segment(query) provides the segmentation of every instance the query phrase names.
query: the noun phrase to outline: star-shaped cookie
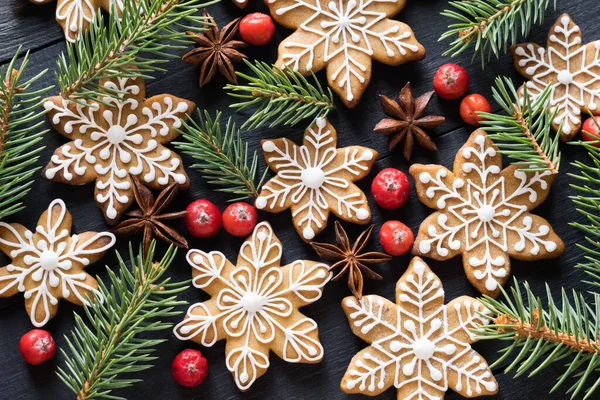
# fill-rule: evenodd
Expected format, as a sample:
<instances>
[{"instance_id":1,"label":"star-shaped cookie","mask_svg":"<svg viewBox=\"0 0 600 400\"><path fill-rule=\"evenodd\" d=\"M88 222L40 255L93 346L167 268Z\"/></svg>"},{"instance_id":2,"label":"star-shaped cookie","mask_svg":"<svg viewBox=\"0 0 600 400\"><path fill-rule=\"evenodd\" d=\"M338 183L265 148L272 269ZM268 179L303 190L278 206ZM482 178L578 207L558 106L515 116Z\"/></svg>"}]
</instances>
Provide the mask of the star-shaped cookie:
<instances>
[{"instance_id":1,"label":"star-shaped cookie","mask_svg":"<svg viewBox=\"0 0 600 400\"><path fill-rule=\"evenodd\" d=\"M330 211L343 220L360 224L367 224L371 218L371 212L365 195L353 182L364 178L370 171L378 156L377 152L366 147L354 146L336 149L337 140L336 131L326 118L319 117L305 132L303 145L299 146L287 139L263 140L261 143L267 165L278 175L264 185L255 203L257 208L273 213L278 213L290 208L295 228L305 241L311 240L326 227Z\"/></svg>"},{"instance_id":2,"label":"star-shaped cookie","mask_svg":"<svg viewBox=\"0 0 600 400\"><path fill-rule=\"evenodd\" d=\"M520 44L512 47L515 69L529 80L525 85L530 96L535 99L549 86L551 87L550 98L550 110L556 114L553 124L554 129L558 130L562 123L562 132L561 139L565 141L571 140L580 130L582 119L581 114L587 115L591 112L595 114L600 114L600 39L584 45L582 41L581 29L571 19L568 14L562 14L550 30L546 49L534 43ZM519 91L523 95L523 87Z\"/></svg>"},{"instance_id":3,"label":"star-shaped cookie","mask_svg":"<svg viewBox=\"0 0 600 400\"><path fill-rule=\"evenodd\" d=\"M79 186L96 180L95 199L102 209L108 223L113 224L117 223L121 215L134 201L133 186L130 175L138 176L147 186L159 191L175 181L184 190L190 185L179 156L163 146L179 135L177 130L195 109L192 102L169 95L160 95L145 99L145 84L142 78L115 77L101 82L101 86L107 89L107 94L98 101L88 101L87 106L56 96L47 100L44 105L48 112L49 119L56 130L72 141L57 149L43 172L47 179Z\"/></svg>"},{"instance_id":4,"label":"star-shaped cookie","mask_svg":"<svg viewBox=\"0 0 600 400\"><path fill-rule=\"evenodd\" d=\"M558 257L564 250L564 244L544 218L531 214L530 211L542 203L548 195L554 176L550 171L525 172L518 170L518 165L512 165L502 170L502 158L497 148L482 130L476 130L456 155L453 173L443 166L414 164L409 169L415 182L417 195L424 205L438 210L422 222L412 251L414 255L426 256L439 260L446 260L462 254L464 269L469 280L481 293L494 297L499 294L500 288L508 279L510 272L510 257L520 260L530 261Z\"/></svg>"},{"instance_id":5,"label":"star-shaped cookie","mask_svg":"<svg viewBox=\"0 0 600 400\"><path fill-rule=\"evenodd\" d=\"M346 105L351 108L356 106L370 81L372 60L374 59L385 64L396 66L408 61L419 60L425 57L425 50L415 38L409 26L401 22L389 19L403 9L406 0L267 0L273 18L282 25L297 30L280 44L277 65L281 67L285 65L305 75L326 68L329 85L341 98Z\"/></svg>"},{"instance_id":6,"label":"star-shaped cookie","mask_svg":"<svg viewBox=\"0 0 600 400\"><path fill-rule=\"evenodd\" d=\"M67 41L74 43L79 33L87 30L95 15L102 9L106 11L110 11L114 4L118 11L122 11L124 6L124 0L58 0L56 12L56 19L63 29ZM35 4L43 4L51 2L55 0L28 0Z\"/></svg>"},{"instance_id":7,"label":"star-shaped cookie","mask_svg":"<svg viewBox=\"0 0 600 400\"><path fill-rule=\"evenodd\" d=\"M97 281L84 271L85 267L99 260L115 242L114 234L106 233L88 232L71 235L72 219L63 201L58 199L53 201L39 219L36 229L32 232L20 224L0 222L0 249L12 259L10 264L0 269L0 297L10 297L20 292L24 293L26 310L34 326L41 327L54 317L58 309L58 303L61 298L78 305L88 304L88 300L101 299Z\"/></svg>"},{"instance_id":8,"label":"star-shaped cookie","mask_svg":"<svg viewBox=\"0 0 600 400\"><path fill-rule=\"evenodd\" d=\"M396 304L376 295L364 296L361 300L351 297L344 298L342 305L354 334L371 345L353 357L340 385L345 393L359 393L375 396L394 386L397 390L397 398L404 400L420 400L443 399L449 387L466 398L496 394L499 387L487 363L470 345L477 340L470 330L487 323L487 319L479 315L490 313L478 300L465 296L453 300L444 306L444 291L440 280L419 257L415 257L396 285Z\"/></svg>"},{"instance_id":9,"label":"star-shaped cookie","mask_svg":"<svg viewBox=\"0 0 600 400\"><path fill-rule=\"evenodd\" d=\"M321 296L323 286L332 278L327 265L311 261L300 260L281 267L282 245L266 221L257 225L253 233L242 245L236 265L229 262L223 254L215 251L208 253L198 250L190 250L186 258L192 267L193 285L209 294L212 298L206 302L194 304L190 307L184 320L174 328L175 336L182 340L192 340L204 346L210 347L218 340L226 339L226 364L240 390L248 390L255 380L264 374L269 366L269 352L273 351L286 362L297 363L319 363L323 357L323 349L319 341L317 323L299 312L299 308L317 301Z\"/></svg>"}]
</instances>

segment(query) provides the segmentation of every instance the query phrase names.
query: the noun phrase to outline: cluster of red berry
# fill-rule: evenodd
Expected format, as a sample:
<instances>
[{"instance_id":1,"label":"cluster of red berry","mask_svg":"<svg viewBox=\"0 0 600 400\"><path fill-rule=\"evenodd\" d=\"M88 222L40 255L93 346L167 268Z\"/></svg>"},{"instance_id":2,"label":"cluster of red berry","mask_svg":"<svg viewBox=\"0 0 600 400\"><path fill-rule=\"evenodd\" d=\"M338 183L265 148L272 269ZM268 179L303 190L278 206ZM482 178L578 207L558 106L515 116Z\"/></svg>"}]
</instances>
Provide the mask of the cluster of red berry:
<instances>
[{"instance_id":1,"label":"cluster of red berry","mask_svg":"<svg viewBox=\"0 0 600 400\"><path fill-rule=\"evenodd\" d=\"M193 201L187 208L187 214L185 217L185 224L190 234L195 237L203 238L212 237L220 230L221 226L230 234L237 237L244 237L249 235L254 229L257 223L257 211L252 205L242 202L237 202L228 206L222 214L216 205L205 199Z\"/></svg>"}]
</instances>

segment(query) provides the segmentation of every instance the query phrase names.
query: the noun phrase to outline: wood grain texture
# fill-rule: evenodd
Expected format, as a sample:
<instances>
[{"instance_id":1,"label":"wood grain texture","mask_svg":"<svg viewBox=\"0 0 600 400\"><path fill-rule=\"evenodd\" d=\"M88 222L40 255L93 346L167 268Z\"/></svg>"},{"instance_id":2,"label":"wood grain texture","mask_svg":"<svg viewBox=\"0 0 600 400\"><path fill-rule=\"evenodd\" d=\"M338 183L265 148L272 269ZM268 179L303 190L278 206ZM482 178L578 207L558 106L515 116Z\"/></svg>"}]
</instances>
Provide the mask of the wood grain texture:
<instances>
[{"instance_id":1,"label":"wood grain texture","mask_svg":"<svg viewBox=\"0 0 600 400\"><path fill-rule=\"evenodd\" d=\"M352 334L340 305L342 298L350 293L344 282L332 282L326 288L323 299L303 309L304 313L318 322L326 359L321 364L311 365L287 364L272 354L270 370L245 394L238 393L224 362L224 341L207 350L192 343L180 342L168 332L169 341L158 348L156 367L140 375L144 382L117 394L133 399L362 399L367 397L344 395L338 386L352 356L367 345ZM386 138L372 134L373 127L383 116L376 95L396 96L407 80L411 82L415 96L431 89L432 77L438 67L445 62L457 62L467 67L471 77L470 91L480 93L491 99L490 87L498 74L521 80L513 69L510 54L492 62L482 71L479 64L470 65L470 54L454 59L440 57L447 44L436 42L449 22L438 14L448 3L444 0L411 0L397 18L409 24L427 51L426 60L397 67L374 64L372 81L357 109L348 110L335 98L339 108L329 118L338 131L339 146L361 144L379 151L381 156L370 176L358 184L368 194L371 180L381 168L395 167L407 172L409 166L400 153L386 151ZM548 219L566 245L566 253L560 259L528 263L511 260L513 275L530 283L535 293L543 296L545 281L556 295L561 289L587 291L590 287L581 282L584 274L573 266L583 257L574 244L582 241L583 235L566 223L582 219L568 198L570 194L568 173L574 171L569 162L586 156L578 148L563 145L562 169L547 200L534 212ZM0 399L69 399L73 397L55 374L56 366L64 364L61 355L43 366L31 367L22 362L18 349L19 337L32 328L20 295L0 300ZM54 20L55 3L38 7L25 0L9 0L0 6L0 63L9 60L19 44L32 51L30 75L46 67L51 70L38 85L54 84L55 58L63 50L62 33ZM93 184L75 187L48 182L39 176L25 201L28 209L8 219L32 227L53 198L63 198L73 216L74 232L108 229L93 198ZM198 69L175 60L167 65L168 72L147 83L148 95L167 93L186 98L211 111L219 110L241 123L245 118L228 108L231 100L222 89L225 81L219 77L201 90L198 86ZM439 147L437 154L416 148L413 161L451 166L456 152L468 138L471 129L464 126L458 114L458 101L447 102L434 97L428 113L447 116L447 122L431 132ZM599 38L596 0L561 0L556 11L548 11L544 26L534 29L528 40L544 44L549 28L560 13L567 11L582 28L585 42ZM560 369L557 364L533 379L503 374L501 367L494 371L501 389L496 399L545 399ZM170 363L177 353L187 347L200 349L209 360L210 374L202 386L192 389L179 388L170 376ZM313 250L300 239L291 225L291 216L287 212L280 215L260 214L261 218L268 220L284 245L283 262L317 258ZM446 262L427 262L443 282L447 300L463 295L479 295L465 277L460 257ZM405 207L395 211L382 211L371 201L374 223L379 226L388 219L400 219L416 232L421 222L431 211L422 205L413 193ZM365 292L393 298L395 285L411 258L405 255L375 268L385 279L380 282L365 281ZM196 198L209 198L224 209L227 199L205 183L196 171L187 169L193 185L173 203L169 210L179 211ZM207 251L220 250L234 261L242 241L222 232L207 241L189 237L190 246ZM65 344L63 336L73 328L73 313L81 310L63 301L56 317L46 327L61 346ZM303 125L295 128L261 129L243 134L252 149L258 149L259 139L285 136L297 142L302 140ZM276 60L276 45L291 32L278 26L272 46L250 49L248 56L267 61ZM243 13L226 1L209 8L220 25ZM66 141L52 130L45 136L41 163L46 164L55 149ZM190 270L181 251L169 273L176 280L190 279ZM496 359L500 343L475 343L475 348L490 362ZM115 252L110 252L102 261L87 269L106 279L105 265L116 267ZM181 297L190 303L206 300L207 295L191 287ZM319 241L334 241L333 224L331 220L328 229L318 237ZM256 0L245 12L266 11L266 7ZM361 231L361 227L344 224L352 239ZM128 240L119 240L116 247L122 254L127 253ZM388 390L379 398L389 400L396 398L395 390ZM381 250L375 234L369 248ZM449 390L446 399L458 399L458 395ZM568 398L560 393L551 395L552 399ZM173 225L186 232L180 220ZM183 156L185 165L193 161ZM2 256L1 260L4 265L9 260Z\"/></svg>"}]
</instances>

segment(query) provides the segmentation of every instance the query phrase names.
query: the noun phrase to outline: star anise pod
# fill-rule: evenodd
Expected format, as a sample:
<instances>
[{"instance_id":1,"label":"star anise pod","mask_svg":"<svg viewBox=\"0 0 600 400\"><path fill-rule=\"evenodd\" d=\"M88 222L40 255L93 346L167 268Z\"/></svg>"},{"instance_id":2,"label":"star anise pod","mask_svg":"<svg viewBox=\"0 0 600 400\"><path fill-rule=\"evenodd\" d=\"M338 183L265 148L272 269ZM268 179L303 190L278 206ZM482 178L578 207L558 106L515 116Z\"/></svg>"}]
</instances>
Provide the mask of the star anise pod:
<instances>
[{"instance_id":1,"label":"star anise pod","mask_svg":"<svg viewBox=\"0 0 600 400\"><path fill-rule=\"evenodd\" d=\"M383 112L391 118L386 118L380 121L374 129L375 133L380 134L389 135L388 142L389 149L392 150L401 142L403 143L403 151L404 157L408 160L411 158L414 142L427 149L433 151L437 151L437 146L423 129L431 129L443 123L445 119L443 116L423 116L424 113L434 93L433 91L428 92L420 96L415 101L413 98L409 81L400 92L398 98L397 102L383 95L380 95L380 100Z\"/></svg>"},{"instance_id":2,"label":"star anise pod","mask_svg":"<svg viewBox=\"0 0 600 400\"><path fill-rule=\"evenodd\" d=\"M348 275L348 285L354 296L360 299L362 297L363 281L363 273L368 279L381 280L381 276L370 269L367 265L377 264L391 260L392 257L386 254L378 252L363 252L375 225L372 225L360 234L352 247L348 237L340 223L335 221L336 245L325 243L319 243L311 242L310 244L320 257L330 262L335 263L330 266L330 270L340 269L336 276L332 280L339 280L346 272Z\"/></svg>"},{"instance_id":3,"label":"star anise pod","mask_svg":"<svg viewBox=\"0 0 600 400\"><path fill-rule=\"evenodd\" d=\"M188 248L187 240L171 227L164 224L163 221L184 217L187 213L187 211L176 212L172 213L162 213L165 208L173 201L178 192L178 184L174 183L162 190L156 199L151 190L142 183L137 177L132 175L131 177L134 184L134 195L139 208L125 213L126 219L112 229L112 232L121 236L131 236L143 231L143 255L147 254L149 248L153 237L157 237L169 243L179 247Z\"/></svg>"},{"instance_id":4,"label":"star anise pod","mask_svg":"<svg viewBox=\"0 0 600 400\"><path fill-rule=\"evenodd\" d=\"M192 65L201 66L200 73L200 87L212 80L217 70L231 83L236 84L237 80L233 63L240 63L246 56L237 50L248 46L243 41L237 40L233 40L237 34L239 29L240 18L235 19L228 24L220 31L211 15L205 10L202 12L210 24L203 33L186 32L191 37L196 47L182 57L183 61Z\"/></svg>"}]
</instances>

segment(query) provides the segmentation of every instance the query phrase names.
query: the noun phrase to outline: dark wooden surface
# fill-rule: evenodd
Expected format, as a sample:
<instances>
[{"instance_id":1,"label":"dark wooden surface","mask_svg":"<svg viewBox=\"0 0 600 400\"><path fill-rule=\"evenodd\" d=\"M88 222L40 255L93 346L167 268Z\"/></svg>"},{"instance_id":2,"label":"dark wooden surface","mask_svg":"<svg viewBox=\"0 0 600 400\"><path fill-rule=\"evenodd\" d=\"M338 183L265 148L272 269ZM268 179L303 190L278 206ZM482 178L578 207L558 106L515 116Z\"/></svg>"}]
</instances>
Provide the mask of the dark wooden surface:
<instances>
[{"instance_id":1,"label":"dark wooden surface","mask_svg":"<svg viewBox=\"0 0 600 400\"><path fill-rule=\"evenodd\" d=\"M352 334L340 305L341 299L350 293L344 282L331 282L320 301L302 310L318 323L326 358L319 365L287 364L272 354L270 370L246 393L239 393L224 363L224 340L207 350L189 342L180 342L167 331L168 342L158 348L156 366L140 375L144 382L115 394L134 399L357 399L366 397L345 395L339 388L339 383L352 357L367 345ZM370 175L358 184L368 195L371 179L382 168L395 167L407 172L409 165L398 152L387 152L385 138L372 134L373 125L383 117L376 97L380 93L394 97L407 80L412 83L415 95L431 89L432 76L440 65L452 59L440 56L448 44L436 42L449 22L438 14L447 6L444 0L412 0L397 18L411 25L418 39L427 49L426 60L397 67L374 64L372 81L357 109L348 110L335 98L339 108L329 117L339 133L339 146L361 144L378 150L381 156ZM512 260L512 273L521 280L528 280L536 294L543 295L546 281L554 294L558 294L561 288L587 291L591 288L582 282L583 273L574 267L583 255L573 244L582 241L583 235L566 223L582 219L568 198L571 193L568 173L574 171L569 162L585 156L578 148L563 145L562 169L545 203L533 212L548 219L567 246L565 255L555 260L528 263ZM0 399L66 399L74 397L54 373L63 363L62 355L39 367L30 367L22 361L18 349L19 339L31 326L20 295L0 300ZM49 72L39 86L53 84L56 58L64 48L61 31L54 20L55 3L37 7L25 0L5 0L0 7L0 65L10 59L19 45L32 51L29 75L48 67ZM26 200L27 210L9 218L8 222L20 222L31 229L53 198L63 198L73 216L74 232L108 229L93 199L93 184L75 187L49 182L38 176ZM148 82L148 95L169 93L195 101L200 108L223 111L224 115L242 122L244 117L229 110L230 100L222 89L224 82L220 77L202 89L197 86L198 69L175 60L167 64L168 72ZM446 116L447 121L432 132L439 147L437 154L416 149L413 161L451 166L455 154L470 134L458 115L458 101L450 102L434 98L428 112ZM562 394L547 395L561 368L554 365L535 378L515 378L498 367L494 372L500 386L499 399L566 399ZM585 42L598 39L598 2L594 0L559 0L557 10L548 12L544 26L534 29L528 40L545 43L548 29L560 13L567 11L582 28ZM202 386L192 389L179 388L171 378L170 364L174 356L185 347L199 348L209 360L210 374ZM521 80L513 69L510 54L490 63L483 72L479 64L470 65L470 54L453 59L467 68L471 77L470 91L481 93L491 100L490 89L494 78L500 74ZM286 212L280 216L260 213L260 218L271 222L278 236L284 244L283 262L299 259L318 259L311 248L301 241L292 227L290 214ZM446 262L428 262L443 281L447 301L461 295L478 296L464 275L460 257ZM371 201L374 222L378 227L388 219L400 219L415 231L430 211L419 202L413 192L406 206L397 211L382 211ZM396 282L407 266L410 258L408 254L376 268L385 279L381 282L365 282L365 293L376 293L392 299ZM224 209L227 199L211 189L195 170L187 169L193 183L190 190L181 194L172 206L172 210L179 210L195 199L208 198ZM241 241L222 232L208 241L188 237L191 247L207 251L219 250L235 261ZM73 312L81 310L63 301L57 316L46 326L61 347L65 343L63 336L73 328ZM211 7L210 11L220 25L235 17L256 10L266 12L266 7L259 1L252 2L243 13L226 0ZM289 129L265 129L244 133L244 137L255 150L260 139L286 136L298 142L302 139L303 126ZM278 26L273 43L265 48L249 50L248 55L267 61L276 60L276 45L291 32ZM189 280L191 271L181 250L169 273L176 280ZM56 147L66 141L51 130L44 139L45 147L40 162L46 164ZM496 358L500 343L486 342L473 345L491 364ZM111 251L102 261L88 268L89 272L106 277L105 265L115 268L117 258ZM189 302L205 301L208 297L198 289L190 288L180 297ZM334 241L332 220L326 230L318 241ZM123 255L127 252L128 240L119 239L116 247ZM360 226L345 224L353 238L362 230ZM382 399L396 399L395 389L391 389L381 395ZM375 237L369 247L374 250L380 248ZM449 390L447 400L461 397ZM185 234L183 223L177 221L176 226ZM184 156L184 163L189 166L193 162ZM7 258L2 255L1 262L6 265Z\"/></svg>"}]
</instances>

